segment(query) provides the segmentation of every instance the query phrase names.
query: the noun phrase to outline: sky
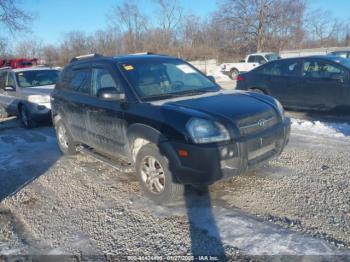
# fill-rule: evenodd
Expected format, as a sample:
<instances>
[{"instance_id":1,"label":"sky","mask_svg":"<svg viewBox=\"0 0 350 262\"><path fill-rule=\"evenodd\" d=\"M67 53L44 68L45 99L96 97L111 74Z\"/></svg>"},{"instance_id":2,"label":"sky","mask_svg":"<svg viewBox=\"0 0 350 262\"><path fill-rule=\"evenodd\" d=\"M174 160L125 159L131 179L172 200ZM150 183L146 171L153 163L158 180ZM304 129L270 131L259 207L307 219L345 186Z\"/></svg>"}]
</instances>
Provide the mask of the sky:
<instances>
[{"instance_id":1,"label":"sky","mask_svg":"<svg viewBox=\"0 0 350 262\"><path fill-rule=\"evenodd\" d=\"M65 33L75 30L83 31L87 33L92 33L98 30L107 28L108 22L107 14L111 12L111 8L123 0L19 0L20 7L35 14L35 18L30 27L31 33L13 40L18 41L25 38L34 38L41 41L46 44L55 44L59 43ZM309 0L309 7L315 9L322 9L331 11L335 17L342 19L348 19L350 16L348 13L350 8L350 0ZM178 0L185 11L187 11L204 18L207 17L216 10L218 0ZM137 0L140 4L141 10L152 16L156 16L154 3L153 0Z\"/></svg>"}]
</instances>

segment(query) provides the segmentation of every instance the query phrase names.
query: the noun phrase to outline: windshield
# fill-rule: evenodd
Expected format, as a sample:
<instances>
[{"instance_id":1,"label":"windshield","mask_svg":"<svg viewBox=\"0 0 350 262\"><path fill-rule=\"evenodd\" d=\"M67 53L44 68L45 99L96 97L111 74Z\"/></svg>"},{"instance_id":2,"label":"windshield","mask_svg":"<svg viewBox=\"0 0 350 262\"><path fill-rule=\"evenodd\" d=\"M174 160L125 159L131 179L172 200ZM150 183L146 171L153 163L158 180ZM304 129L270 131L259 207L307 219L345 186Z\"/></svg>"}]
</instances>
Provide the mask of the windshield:
<instances>
[{"instance_id":1,"label":"windshield","mask_svg":"<svg viewBox=\"0 0 350 262\"><path fill-rule=\"evenodd\" d=\"M141 99L151 100L154 99L162 99L175 96L182 96L199 94L205 92L211 92L220 90L219 86L215 84L191 66L180 60L159 59L158 60L134 62L121 64L121 68L129 82L130 82Z\"/></svg>"},{"instance_id":2,"label":"windshield","mask_svg":"<svg viewBox=\"0 0 350 262\"><path fill-rule=\"evenodd\" d=\"M30 87L35 87L39 86L52 85L56 84L57 81L59 76L59 71L57 70L35 70L29 71L30 70L26 71L16 72L16 77L18 85L23 88Z\"/></svg>"},{"instance_id":3,"label":"windshield","mask_svg":"<svg viewBox=\"0 0 350 262\"><path fill-rule=\"evenodd\" d=\"M278 54L272 53L273 54L269 54L265 55L266 59L269 61L277 60L281 58L280 57Z\"/></svg>"}]
</instances>

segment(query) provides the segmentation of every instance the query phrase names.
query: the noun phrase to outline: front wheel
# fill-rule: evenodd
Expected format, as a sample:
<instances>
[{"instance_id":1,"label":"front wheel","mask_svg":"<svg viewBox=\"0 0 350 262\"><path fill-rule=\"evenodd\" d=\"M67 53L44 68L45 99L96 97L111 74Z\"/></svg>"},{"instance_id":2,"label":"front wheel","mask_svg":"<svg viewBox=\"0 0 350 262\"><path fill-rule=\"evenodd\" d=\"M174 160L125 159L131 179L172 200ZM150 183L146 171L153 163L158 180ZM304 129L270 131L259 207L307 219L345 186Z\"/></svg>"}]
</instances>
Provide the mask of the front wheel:
<instances>
[{"instance_id":1,"label":"front wheel","mask_svg":"<svg viewBox=\"0 0 350 262\"><path fill-rule=\"evenodd\" d=\"M141 187L146 196L155 202L159 204L165 204L173 202L183 196L184 190L184 185L175 182L174 177L172 173L169 169L168 159L160 153L156 145L152 144L148 144L141 148L136 158L136 169L137 175L141 185Z\"/></svg>"},{"instance_id":2,"label":"front wheel","mask_svg":"<svg viewBox=\"0 0 350 262\"><path fill-rule=\"evenodd\" d=\"M37 126L37 125L36 121L33 120L29 111L25 105L21 105L19 108L19 113L20 119L22 123L22 125L26 128L33 128Z\"/></svg>"}]
</instances>

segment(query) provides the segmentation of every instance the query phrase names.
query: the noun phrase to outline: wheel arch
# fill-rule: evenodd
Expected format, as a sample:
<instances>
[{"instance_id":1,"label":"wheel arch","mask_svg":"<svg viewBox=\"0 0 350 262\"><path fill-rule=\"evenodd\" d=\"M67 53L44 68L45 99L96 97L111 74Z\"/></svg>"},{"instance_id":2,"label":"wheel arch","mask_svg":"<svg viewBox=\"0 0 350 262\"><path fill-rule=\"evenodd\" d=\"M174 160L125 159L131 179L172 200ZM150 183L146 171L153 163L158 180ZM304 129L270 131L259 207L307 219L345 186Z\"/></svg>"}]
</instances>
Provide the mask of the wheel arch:
<instances>
[{"instance_id":1,"label":"wheel arch","mask_svg":"<svg viewBox=\"0 0 350 262\"><path fill-rule=\"evenodd\" d=\"M158 146L158 148L162 141L163 142L168 140L166 136L164 135L158 130L153 127L144 124L136 123L138 124L133 124L128 128L127 133L127 137L129 145L129 153L132 158L134 162L137 154L141 147L149 143L152 143Z\"/></svg>"}]
</instances>

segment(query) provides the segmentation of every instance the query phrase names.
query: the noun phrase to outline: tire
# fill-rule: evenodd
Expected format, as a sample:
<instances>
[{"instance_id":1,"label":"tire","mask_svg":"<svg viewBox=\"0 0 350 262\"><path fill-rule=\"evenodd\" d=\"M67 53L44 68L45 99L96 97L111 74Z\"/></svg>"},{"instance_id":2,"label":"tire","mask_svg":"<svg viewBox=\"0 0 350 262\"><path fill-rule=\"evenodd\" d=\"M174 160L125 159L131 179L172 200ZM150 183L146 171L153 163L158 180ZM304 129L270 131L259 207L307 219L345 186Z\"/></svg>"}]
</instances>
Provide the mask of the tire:
<instances>
[{"instance_id":1,"label":"tire","mask_svg":"<svg viewBox=\"0 0 350 262\"><path fill-rule=\"evenodd\" d=\"M5 108L1 106L0 107L0 120L1 118L5 118L9 117L9 114L7 113Z\"/></svg>"},{"instance_id":2,"label":"tire","mask_svg":"<svg viewBox=\"0 0 350 262\"><path fill-rule=\"evenodd\" d=\"M239 74L239 71L236 69L231 69L230 71L230 75L229 75L232 80L235 80Z\"/></svg>"},{"instance_id":3,"label":"tire","mask_svg":"<svg viewBox=\"0 0 350 262\"><path fill-rule=\"evenodd\" d=\"M19 108L19 117L23 126L26 128L35 128L37 126L37 122L33 120L29 111L25 105L20 105Z\"/></svg>"},{"instance_id":4,"label":"tire","mask_svg":"<svg viewBox=\"0 0 350 262\"><path fill-rule=\"evenodd\" d=\"M250 91L260 94L266 94L264 91L258 88L252 88L254 89L250 89Z\"/></svg>"},{"instance_id":5,"label":"tire","mask_svg":"<svg viewBox=\"0 0 350 262\"><path fill-rule=\"evenodd\" d=\"M168 204L174 202L182 197L184 193L184 185L174 182L174 177L169 168L169 162L167 158L162 155L156 145L149 143L141 148L137 155L136 160L136 172L142 189L145 195L149 198L155 202L159 204ZM150 176L153 176L153 179L150 179Z\"/></svg>"},{"instance_id":6,"label":"tire","mask_svg":"<svg viewBox=\"0 0 350 262\"><path fill-rule=\"evenodd\" d=\"M66 126L61 119L59 119L54 124L56 131L57 142L61 152L65 155L73 155L77 153L76 146L76 144L73 139L69 131L66 127Z\"/></svg>"}]
</instances>

